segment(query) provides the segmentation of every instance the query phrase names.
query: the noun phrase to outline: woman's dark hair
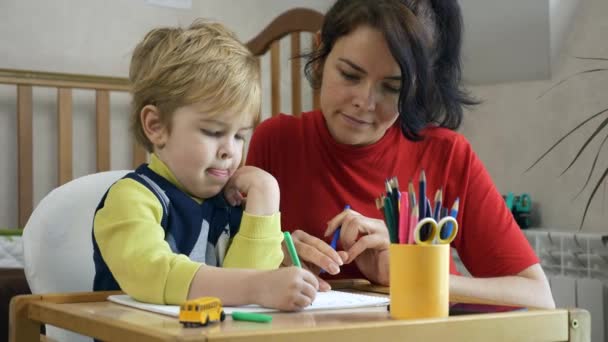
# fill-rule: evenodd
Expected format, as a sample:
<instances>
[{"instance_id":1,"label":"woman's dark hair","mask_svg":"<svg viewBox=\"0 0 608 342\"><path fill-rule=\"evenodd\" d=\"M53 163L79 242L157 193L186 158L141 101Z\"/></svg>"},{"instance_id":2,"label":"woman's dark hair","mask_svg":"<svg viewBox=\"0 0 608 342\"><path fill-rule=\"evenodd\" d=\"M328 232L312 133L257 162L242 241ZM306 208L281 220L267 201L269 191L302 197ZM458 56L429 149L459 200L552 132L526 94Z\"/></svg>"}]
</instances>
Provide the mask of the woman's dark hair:
<instances>
[{"instance_id":1,"label":"woman's dark hair","mask_svg":"<svg viewBox=\"0 0 608 342\"><path fill-rule=\"evenodd\" d=\"M462 41L462 16L457 0L339 0L327 11L321 30L320 44L317 49L306 55L305 74L313 88L318 89L321 84L323 64L338 39L350 33L360 26L367 25L380 31L384 36L392 55L401 69L402 81L398 104L401 129L405 137L412 140L420 140L419 132L428 124L432 123L451 129L457 129L462 121L463 107L479 103L471 98L461 83L461 63L460 56Z\"/></svg>"}]
</instances>

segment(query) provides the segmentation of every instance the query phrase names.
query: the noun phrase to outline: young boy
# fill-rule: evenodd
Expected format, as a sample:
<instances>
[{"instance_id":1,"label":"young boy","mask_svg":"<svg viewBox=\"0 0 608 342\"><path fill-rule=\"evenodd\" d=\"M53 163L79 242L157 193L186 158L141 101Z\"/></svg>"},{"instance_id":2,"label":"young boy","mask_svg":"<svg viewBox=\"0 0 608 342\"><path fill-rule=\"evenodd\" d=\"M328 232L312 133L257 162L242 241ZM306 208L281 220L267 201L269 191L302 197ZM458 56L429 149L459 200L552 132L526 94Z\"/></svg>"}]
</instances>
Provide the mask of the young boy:
<instances>
[{"instance_id":1,"label":"young boy","mask_svg":"<svg viewBox=\"0 0 608 342\"><path fill-rule=\"evenodd\" d=\"M132 57L130 72L133 97L132 128L135 137L151 154L150 163L142 165L111 186L100 202L94 218L93 235L95 269L94 290L122 290L138 300L152 303L179 304L186 300L202 296L218 296L225 305L257 304L284 310L298 310L310 304L318 288L317 279L310 272L294 267L277 269L282 260L278 183L270 174L257 168L248 166L239 168L246 136L253 126L260 108L260 76L256 60L234 35L220 24L196 20L188 29L172 28L153 29L137 46Z\"/></svg>"}]
</instances>

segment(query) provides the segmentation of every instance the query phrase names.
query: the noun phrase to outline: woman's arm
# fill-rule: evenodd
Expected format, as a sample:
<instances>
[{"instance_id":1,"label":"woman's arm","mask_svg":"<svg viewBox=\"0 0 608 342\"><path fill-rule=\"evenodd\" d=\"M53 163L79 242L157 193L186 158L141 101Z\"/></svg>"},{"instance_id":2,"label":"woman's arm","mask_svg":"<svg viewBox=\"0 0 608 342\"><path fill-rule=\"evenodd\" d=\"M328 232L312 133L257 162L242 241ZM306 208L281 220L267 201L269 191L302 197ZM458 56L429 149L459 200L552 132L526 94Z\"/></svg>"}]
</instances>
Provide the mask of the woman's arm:
<instances>
[{"instance_id":1,"label":"woman's arm","mask_svg":"<svg viewBox=\"0 0 608 342\"><path fill-rule=\"evenodd\" d=\"M342 226L340 240L347 252L340 252L346 263L355 261L361 272L372 282L384 285L389 285L389 257L388 249L389 241L386 227L382 221L366 217L352 210L348 210L338 215L330 221L326 235L331 235L338 226ZM555 305L547 279L539 264L535 264L516 274L489 278L476 278L454 275L450 276L450 290L452 294L508 304L531 307L548 308L554 308ZM301 231L293 234L299 237L299 247L298 252L303 260L308 261L312 267L316 266L327 269L332 265L336 265L334 251L324 242Z\"/></svg>"},{"instance_id":2,"label":"woman's arm","mask_svg":"<svg viewBox=\"0 0 608 342\"><path fill-rule=\"evenodd\" d=\"M550 287L544 272L539 264L534 264L516 275L488 278L477 278L455 275L450 275L450 293L455 295L520 306L543 308L556 308ZM354 259L362 273L371 281L378 284L389 286L389 255L388 250L367 249Z\"/></svg>"},{"instance_id":3,"label":"woman's arm","mask_svg":"<svg viewBox=\"0 0 608 342\"><path fill-rule=\"evenodd\" d=\"M521 306L543 308L556 308L548 282L543 270L539 264L534 264L516 275L490 278L474 278L463 276L452 275L450 278L450 293L457 295Z\"/></svg>"},{"instance_id":4,"label":"woman's arm","mask_svg":"<svg viewBox=\"0 0 608 342\"><path fill-rule=\"evenodd\" d=\"M360 270L370 281L384 285L389 285L389 256L388 250L389 240L387 230L383 221L366 217L352 210L348 210L338 215L329 222L329 227L326 234L332 234L335 229L341 225L341 242L347 252L348 258L345 263L356 262ZM475 278L452 275L450 279L450 290L453 294L522 306L548 308L554 308L555 306L547 278L539 264L535 264L516 274L490 278Z\"/></svg>"},{"instance_id":5,"label":"woman's arm","mask_svg":"<svg viewBox=\"0 0 608 342\"><path fill-rule=\"evenodd\" d=\"M389 286L389 254L388 249L380 250L375 250L369 249L360 255L355 261L359 269L367 279L374 283L385 286Z\"/></svg>"}]
</instances>

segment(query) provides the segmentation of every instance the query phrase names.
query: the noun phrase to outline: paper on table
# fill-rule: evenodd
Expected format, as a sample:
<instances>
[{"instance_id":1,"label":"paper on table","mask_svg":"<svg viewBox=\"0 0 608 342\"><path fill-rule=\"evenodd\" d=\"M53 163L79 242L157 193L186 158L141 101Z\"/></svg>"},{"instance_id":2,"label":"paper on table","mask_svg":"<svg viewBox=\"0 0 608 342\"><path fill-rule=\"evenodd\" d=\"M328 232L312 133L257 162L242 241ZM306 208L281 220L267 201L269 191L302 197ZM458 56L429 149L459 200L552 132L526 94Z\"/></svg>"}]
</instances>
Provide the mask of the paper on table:
<instances>
[{"instance_id":1,"label":"paper on table","mask_svg":"<svg viewBox=\"0 0 608 342\"><path fill-rule=\"evenodd\" d=\"M337 291L329 291L327 292L318 292L314 302L308 307L304 309L305 311L312 310L325 310L366 307L389 305L389 298L373 296ZM144 310L166 315L178 317L179 313L179 306L175 305L158 305L140 302L127 295L110 295L108 300L116 303L133 307ZM236 307L224 307L225 314L230 315L233 311L250 312L278 312L279 310L263 307L256 305L248 305Z\"/></svg>"}]
</instances>

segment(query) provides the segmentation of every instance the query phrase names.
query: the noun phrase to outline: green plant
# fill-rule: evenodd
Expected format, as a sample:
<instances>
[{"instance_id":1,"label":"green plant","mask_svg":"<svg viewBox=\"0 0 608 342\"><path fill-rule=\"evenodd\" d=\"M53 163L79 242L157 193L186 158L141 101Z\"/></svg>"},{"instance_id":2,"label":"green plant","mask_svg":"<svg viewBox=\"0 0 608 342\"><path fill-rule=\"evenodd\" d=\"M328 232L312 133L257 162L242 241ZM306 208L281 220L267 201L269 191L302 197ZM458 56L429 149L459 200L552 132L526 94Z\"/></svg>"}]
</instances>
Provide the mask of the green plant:
<instances>
[{"instance_id":1,"label":"green plant","mask_svg":"<svg viewBox=\"0 0 608 342\"><path fill-rule=\"evenodd\" d=\"M560 138L533 163L525 172L529 171L551 152L557 146L573 133L588 123L599 117L604 117L591 135L587 138L570 163L562 172L560 176L567 172L571 168L593 140L597 137L604 135L604 137L600 144L584 184L576 196L580 195L590 182L596 168L598 160L604 145L608 139L608 130L604 130L608 124L608 112L608 108L606 108L588 117L567 133ZM579 228L579 232L582 229L589 207L596 194L598 189L602 183L608 176L608 167L606 167L597 181L590 195L587 200ZM553 89L567 81L575 77L591 73L606 72L608 68L593 68L576 73L558 82L542 93L538 98L542 97ZM586 60L591 60L607 62L608 58L582 57L576 57L577 59Z\"/></svg>"}]
</instances>

